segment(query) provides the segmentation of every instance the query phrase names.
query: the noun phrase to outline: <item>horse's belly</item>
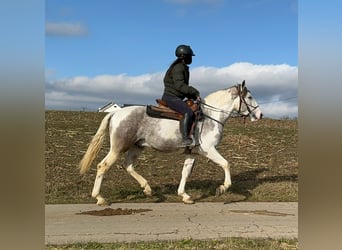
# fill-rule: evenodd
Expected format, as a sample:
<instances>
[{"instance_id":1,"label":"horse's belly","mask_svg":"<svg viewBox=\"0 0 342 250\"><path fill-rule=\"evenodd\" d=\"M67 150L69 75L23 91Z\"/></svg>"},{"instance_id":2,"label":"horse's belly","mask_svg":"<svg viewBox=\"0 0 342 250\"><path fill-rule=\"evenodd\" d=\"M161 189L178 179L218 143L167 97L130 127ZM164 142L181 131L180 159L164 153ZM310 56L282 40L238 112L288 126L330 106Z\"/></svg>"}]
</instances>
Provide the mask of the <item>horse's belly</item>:
<instances>
[{"instance_id":1,"label":"horse's belly","mask_svg":"<svg viewBox=\"0 0 342 250\"><path fill-rule=\"evenodd\" d=\"M160 121L160 123L152 129L147 129L144 137L143 145L146 146L152 147L159 150L166 151L171 151L179 147L179 143L181 142L181 137L178 125L178 122L170 121L172 122L165 120L167 121Z\"/></svg>"}]
</instances>

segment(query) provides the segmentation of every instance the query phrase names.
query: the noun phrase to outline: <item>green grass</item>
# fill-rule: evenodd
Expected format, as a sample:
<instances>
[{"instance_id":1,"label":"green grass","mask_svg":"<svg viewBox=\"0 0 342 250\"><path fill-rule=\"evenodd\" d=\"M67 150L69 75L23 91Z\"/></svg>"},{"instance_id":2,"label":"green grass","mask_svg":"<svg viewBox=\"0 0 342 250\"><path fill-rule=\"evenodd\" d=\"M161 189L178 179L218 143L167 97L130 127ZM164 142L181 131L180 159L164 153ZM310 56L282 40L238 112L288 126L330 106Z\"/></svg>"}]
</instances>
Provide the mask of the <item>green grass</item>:
<instances>
[{"instance_id":1,"label":"green grass","mask_svg":"<svg viewBox=\"0 0 342 250\"><path fill-rule=\"evenodd\" d=\"M127 250L136 249L144 250L165 249L183 249L187 250L204 249L222 249L239 250L243 249L245 250L249 249L254 250L275 250L288 249L286 250L298 249L298 239L259 239L237 238L226 238L228 239L214 240L204 240L206 241L189 239L178 241L168 241L146 242L124 243L97 243L93 242L81 244L82 243L58 246L56 245L49 245L45 248L49 250L72 249L87 249L91 250L100 249L106 250L113 249Z\"/></svg>"}]
</instances>

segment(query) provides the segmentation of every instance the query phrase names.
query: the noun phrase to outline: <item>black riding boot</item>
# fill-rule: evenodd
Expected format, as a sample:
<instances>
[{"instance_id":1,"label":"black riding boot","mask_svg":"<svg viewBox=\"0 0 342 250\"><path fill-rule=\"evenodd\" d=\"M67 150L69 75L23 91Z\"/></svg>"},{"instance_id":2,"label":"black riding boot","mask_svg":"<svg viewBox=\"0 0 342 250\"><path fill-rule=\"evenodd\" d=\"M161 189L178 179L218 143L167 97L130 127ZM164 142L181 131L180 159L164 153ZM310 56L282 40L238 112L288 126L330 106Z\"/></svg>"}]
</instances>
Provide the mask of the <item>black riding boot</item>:
<instances>
[{"instance_id":1,"label":"black riding boot","mask_svg":"<svg viewBox=\"0 0 342 250\"><path fill-rule=\"evenodd\" d=\"M190 146L192 144L193 140L189 137L189 133L191 128L192 122L192 118L188 113L184 114L184 118L181 122L180 126L180 130L182 134L182 144L185 146Z\"/></svg>"}]
</instances>

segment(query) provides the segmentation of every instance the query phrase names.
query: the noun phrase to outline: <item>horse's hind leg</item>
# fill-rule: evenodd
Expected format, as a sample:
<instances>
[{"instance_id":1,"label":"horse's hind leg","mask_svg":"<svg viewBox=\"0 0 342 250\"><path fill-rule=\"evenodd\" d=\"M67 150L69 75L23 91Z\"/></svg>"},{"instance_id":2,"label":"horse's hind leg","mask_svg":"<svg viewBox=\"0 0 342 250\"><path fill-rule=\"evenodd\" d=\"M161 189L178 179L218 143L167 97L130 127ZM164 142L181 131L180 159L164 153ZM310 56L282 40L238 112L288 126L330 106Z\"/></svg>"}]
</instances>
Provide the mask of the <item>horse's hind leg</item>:
<instances>
[{"instance_id":1,"label":"horse's hind leg","mask_svg":"<svg viewBox=\"0 0 342 250\"><path fill-rule=\"evenodd\" d=\"M143 149L137 146L134 146L130 148L125 159L124 165L125 165L127 171L133 178L137 180L142 188L144 188L143 192L144 192L145 195L150 196L152 195L152 192L150 186L145 178L144 178L134 170L133 164L142 150Z\"/></svg>"},{"instance_id":2,"label":"horse's hind leg","mask_svg":"<svg viewBox=\"0 0 342 250\"><path fill-rule=\"evenodd\" d=\"M93 197L97 199L97 205L108 205L104 198L100 195L100 191L101 185L104 175L117 159L118 158L118 154L113 151L113 149L111 149L104 159L97 165L97 172L94 185L92 192L92 197Z\"/></svg>"}]
</instances>

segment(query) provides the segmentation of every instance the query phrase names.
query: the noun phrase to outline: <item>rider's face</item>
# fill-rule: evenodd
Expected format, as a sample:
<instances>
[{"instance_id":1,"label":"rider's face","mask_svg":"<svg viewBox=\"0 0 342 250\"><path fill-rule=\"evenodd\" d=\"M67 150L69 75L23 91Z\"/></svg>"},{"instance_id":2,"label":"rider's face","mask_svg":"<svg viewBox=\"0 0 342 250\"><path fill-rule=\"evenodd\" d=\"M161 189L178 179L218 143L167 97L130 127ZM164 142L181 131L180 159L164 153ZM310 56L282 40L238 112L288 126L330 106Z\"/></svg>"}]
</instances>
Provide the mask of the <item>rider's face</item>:
<instances>
[{"instance_id":1,"label":"rider's face","mask_svg":"<svg viewBox=\"0 0 342 250\"><path fill-rule=\"evenodd\" d=\"M190 55L186 55L184 58L184 62L188 65L190 65L192 62L192 56Z\"/></svg>"}]
</instances>

